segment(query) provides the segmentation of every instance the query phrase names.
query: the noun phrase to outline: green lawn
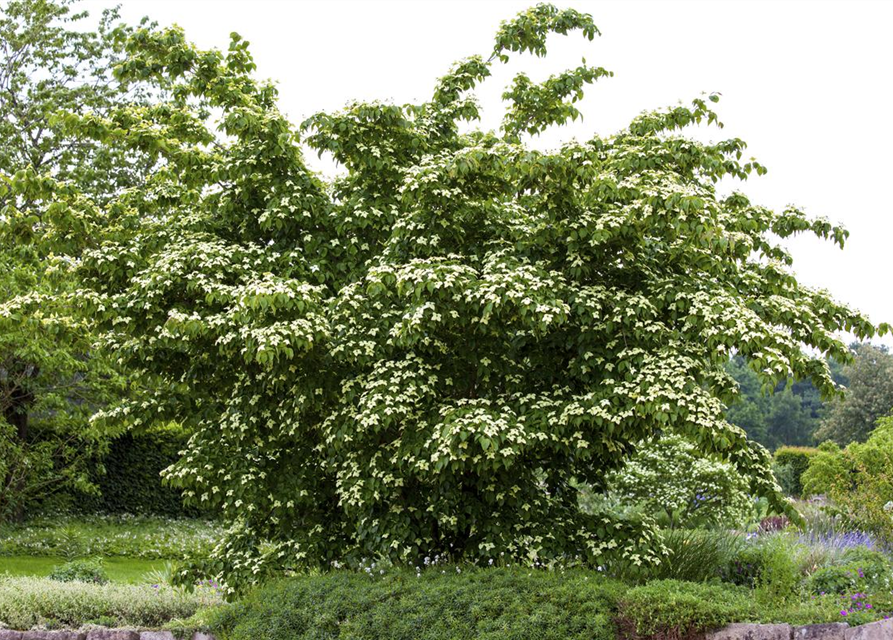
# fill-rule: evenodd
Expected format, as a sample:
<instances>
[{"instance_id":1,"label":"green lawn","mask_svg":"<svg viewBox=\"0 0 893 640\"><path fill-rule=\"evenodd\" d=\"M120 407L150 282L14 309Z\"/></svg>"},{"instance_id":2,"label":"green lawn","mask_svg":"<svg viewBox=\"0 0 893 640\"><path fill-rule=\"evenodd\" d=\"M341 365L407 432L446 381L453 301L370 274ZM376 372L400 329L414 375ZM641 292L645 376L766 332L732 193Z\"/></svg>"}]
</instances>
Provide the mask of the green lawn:
<instances>
[{"instance_id":1,"label":"green lawn","mask_svg":"<svg viewBox=\"0 0 893 640\"><path fill-rule=\"evenodd\" d=\"M136 583L145 582L144 574L155 569L164 569L166 560L149 560L120 557L104 559L104 565L109 577L112 581L126 583ZM34 576L43 577L48 575L54 567L64 563L64 559L57 557L25 556L0 556L0 574L7 573L14 576Z\"/></svg>"}]
</instances>

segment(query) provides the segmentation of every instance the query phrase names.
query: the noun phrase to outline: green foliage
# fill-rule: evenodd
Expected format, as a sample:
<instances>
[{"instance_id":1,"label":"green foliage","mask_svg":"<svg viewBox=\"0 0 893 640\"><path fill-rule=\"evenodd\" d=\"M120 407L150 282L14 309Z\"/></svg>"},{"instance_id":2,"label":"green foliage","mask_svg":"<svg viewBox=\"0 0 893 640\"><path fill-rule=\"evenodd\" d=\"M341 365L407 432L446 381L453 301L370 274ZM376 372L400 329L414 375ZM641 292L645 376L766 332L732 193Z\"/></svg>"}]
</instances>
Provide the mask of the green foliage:
<instances>
[{"instance_id":1,"label":"green foliage","mask_svg":"<svg viewBox=\"0 0 893 640\"><path fill-rule=\"evenodd\" d=\"M213 589L199 589L191 594L169 588L154 588L148 584L140 586L110 583L104 585L79 582L64 582L35 578L11 578L0 575L0 622L14 629L29 629L38 625L77 628L84 624L102 619L113 626L124 627L158 627L173 619L190 617L201 608L219 603L219 598Z\"/></svg>"},{"instance_id":2,"label":"green foliage","mask_svg":"<svg viewBox=\"0 0 893 640\"><path fill-rule=\"evenodd\" d=\"M275 87L256 81L247 43L234 34L227 52L197 50L178 29L141 28L129 36L117 79L170 90L160 104L64 118L70 130L160 161L144 188L126 191L109 203L95 202L47 180L20 181L15 190L96 231L59 254L78 253L74 269L83 286L80 299L103 332L104 344L140 383L140 395L103 414L135 426L173 420L193 434L184 457L166 476L192 500L217 508L231 525L226 539L202 567L239 590L272 573L373 557L409 563L434 552L482 563L501 554L526 563L577 556L592 566L619 555L639 563L657 562L662 551L654 529L641 521L581 512L575 481L603 490L606 473L620 468L639 443L669 429L691 438L701 453L725 459L751 480L750 491L789 511L771 474L769 454L723 417L737 385L722 369L732 351L741 353L765 383L808 378L824 393L834 391L827 364L802 346L844 361L850 354L835 335L843 327L864 338L877 332L866 318L795 280L789 255L775 239L807 231L843 246L846 231L793 209L774 213L739 194L720 196L714 183L766 172L756 161L743 161L743 140L701 144L679 133L689 125L718 123L713 95L673 109L645 112L616 134L541 152L527 147L527 133L568 119L585 85L605 73L585 65L535 86L521 77L511 86L502 132L460 131L459 121L478 117L471 91L514 51L545 55L549 33L598 33L589 15L542 5L502 24L491 58L468 57L439 80L431 100L410 106L352 102L341 112L316 114L296 130L277 109ZM328 182L306 168L299 144L332 154L345 172Z\"/></svg>"},{"instance_id":3,"label":"green foliage","mask_svg":"<svg viewBox=\"0 0 893 640\"><path fill-rule=\"evenodd\" d=\"M786 623L800 625L834 622L861 624L881 619L890 615L893 605L888 592L881 590L871 594L853 592L810 596L801 593L801 583L788 556L786 560L779 551L783 546L770 546L763 549L766 558L777 556L764 566L773 575L754 591L724 584L702 584L671 580L653 582L631 589L621 597L618 615L621 637L684 638L734 622Z\"/></svg>"},{"instance_id":4,"label":"green foliage","mask_svg":"<svg viewBox=\"0 0 893 640\"><path fill-rule=\"evenodd\" d=\"M105 584L109 582L109 577L105 569L102 558L95 557L86 559L72 560L54 568L48 577L52 580L63 582L77 581L98 584Z\"/></svg>"},{"instance_id":5,"label":"green foliage","mask_svg":"<svg viewBox=\"0 0 893 640\"><path fill-rule=\"evenodd\" d=\"M607 568L612 577L617 577L629 582L643 583L648 581L669 579L696 582L706 582L728 576L728 569L739 557L744 547L744 537L740 534L723 530L677 529L663 532L662 541L666 549L666 555L659 564L639 567L629 563L617 562L609 564Z\"/></svg>"},{"instance_id":6,"label":"green foliage","mask_svg":"<svg viewBox=\"0 0 893 640\"><path fill-rule=\"evenodd\" d=\"M620 607L620 626L627 637L685 638L735 622L747 621L755 616L755 606L748 590L722 585L693 583L675 580L661 580L631 589L622 596Z\"/></svg>"},{"instance_id":7,"label":"green foliage","mask_svg":"<svg viewBox=\"0 0 893 640\"><path fill-rule=\"evenodd\" d=\"M723 582L755 589L762 570L763 556L761 546L753 544L749 544L741 546L730 560L727 566L721 569L720 576Z\"/></svg>"},{"instance_id":8,"label":"green foliage","mask_svg":"<svg viewBox=\"0 0 893 640\"><path fill-rule=\"evenodd\" d=\"M820 392L810 380L784 380L768 390L742 356L731 357L724 368L739 384L739 397L727 409L726 416L729 421L744 429L750 437L771 450L784 445L802 446L814 444L814 434L826 412L826 407ZM832 379L839 385L847 383L839 362L830 357L827 361Z\"/></svg>"},{"instance_id":9,"label":"green foliage","mask_svg":"<svg viewBox=\"0 0 893 640\"><path fill-rule=\"evenodd\" d=\"M797 478L793 469L790 465L781 465L774 461L772 465L773 474L777 482L786 496L794 496L794 493L797 488Z\"/></svg>"},{"instance_id":10,"label":"green foliage","mask_svg":"<svg viewBox=\"0 0 893 640\"><path fill-rule=\"evenodd\" d=\"M854 565L848 565L823 567L810 576L809 587L812 592L818 594L830 593L835 594L844 594L865 591L862 587L864 581L860 576L861 567Z\"/></svg>"},{"instance_id":11,"label":"green foliage","mask_svg":"<svg viewBox=\"0 0 893 640\"><path fill-rule=\"evenodd\" d=\"M785 446L776 450L774 454L774 461L778 468L788 469L788 487L780 481L782 487L788 495L799 497L803 495L802 477L809 466L809 462L818 450L814 448Z\"/></svg>"},{"instance_id":12,"label":"green foliage","mask_svg":"<svg viewBox=\"0 0 893 640\"><path fill-rule=\"evenodd\" d=\"M184 505L179 491L163 484L161 475L163 470L175 463L179 458L179 453L186 445L186 438L178 432L169 430L155 430L144 433L126 433L112 440L107 453L101 459L104 472L93 480L99 489L99 494L80 500L74 509L80 513L95 512L113 514L136 514L166 516L173 518L197 517L202 513L197 507Z\"/></svg>"},{"instance_id":13,"label":"green foliage","mask_svg":"<svg viewBox=\"0 0 893 640\"><path fill-rule=\"evenodd\" d=\"M104 12L95 30L83 28L84 13L74 13L68 0L13 0L0 7L0 169L0 521L25 518L29 510L44 509L58 492L96 493L88 472L103 451L108 431L87 421L97 408L126 393L126 381L119 376L112 357L98 353L90 320L80 314L70 262L77 259L78 247L96 240L91 225L63 214L65 208L21 193L16 185L43 184L40 174L76 184L78 190L101 202L123 188L136 184L147 168L139 152L72 137L65 132L57 116L62 112L107 114L114 106L134 103L142 93L118 83L110 73L121 52L115 41L126 33L114 11Z\"/></svg>"},{"instance_id":14,"label":"green foliage","mask_svg":"<svg viewBox=\"0 0 893 640\"><path fill-rule=\"evenodd\" d=\"M32 520L26 523L0 526L0 557L25 555L44 556L60 556L69 559L88 556L123 557L150 559L182 559L187 556L206 556L223 535L219 525L211 521L149 517L92 515L87 518L66 516Z\"/></svg>"},{"instance_id":15,"label":"green foliage","mask_svg":"<svg viewBox=\"0 0 893 640\"><path fill-rule=\"evenodd\" d=\"M768 533L770 534L750 534L745 544L739 546L728 564L720 573L723 581L753 589L761 604L766 606L790 603L790 597L796 598L801 591L802 575L807 569L806 565L812 557L808 548L800 544L796 539L789 535Z\"/></svg>"},{"instance_id":16,"label":"green foliage","mask_svg":"<svg viewBox=\"0 0 893 640\"><path fill-rule=\"evenodd\" d=\"M624 587L590 572L571 570L564 572L531 571L526 569L479 569L448 566L442 570L425 570L418 576L412 571L388 571L383 576L344 571L280 581L262 588L219 614L210 623L210 631L232 640L263 638L270 640L298 640L314 638L387 638L395 640L440 640L444 638L533 639L579 639L612 640L615 636L611 617L615 600Z\"/></svg>"},{"instance_id":17,"label":"green foliage","mask_svg":"<svg viewBox=\"0 0 893 640\"><path fill-rule=\"evenodd\" d=\"M856 358L844 371L849 381L846 394L843 400L833 405L829 414L815 435L819 441L832 440L843 446L855 441L864 442L874 428L878 419L890 413L893 408L893 357L884 346L862 344L856 346Z\"/></svg>"},{"instance_id":18,"label":"green foliage","mask_svg":"<svg viewBox=\"0 0 893 640\"><path fill-rule=\"evenodd\" d=\"M836 594L849 595L859 593L890 593L893 589L893 559L881 552L863 547L856 547L846 551L843 555L840 563L821 567L811 574L807 583L808 589L814 594Z\"/></svg>"},{"instance_id":19,"label":"green foliage","mask_svg":"<svg viewBox=\"0 0 893 640\"><path fill-rule=\"evenodd\" d=\"M176 586L174 583L175 580L176 570L174 563L168 561L161 567L150 571L144 574L144 581L148 583L160 585Z\"/></svg>"},{"instance_id":20,"label":"green foliage","mask_svg":"<svg viewBox=\"0 0 893 640\"><path fill-rule=\"evenodd\" d=\"M810 461L809 467L803 475L804 492L808 494L826 494L833 502L835 508L856 525L888 542L893 542L893 417L879 419L876 428L865 443L853 442L844 449L831 442L824 443Z\"/></svg>"},{"instance_id":21,"label":"green foliage","mask_svg":"<svg viewBox=\"0 0 893 640\"><path fill-rule=\"evenodd\" d=\"M157 581L151 579L150 573L163 570L165 563L159 560L151 560L117 556L104 559L103 566L110 581L114 582L132 584L155 584ZM0 572L9 576L32 577L48 577L60 562L60 557L44 556L5 556L0 556Z\"/></svg>"},{"instance_id":22,"label":"green foliage","mask_svg":"<svg viewBox=\"0 0 893 640\"><path fill-rule=\"evenodd\" d=\"M750 486L749 479L729 463L719 460L716 456L704 455L696 443L682 436L668 434L652 442L643 443L622 469L607 475L606 484L608 496L616 499L620 505L643 512L670 528L721 525L741 528L753 514L753 501L748 493Z\"/></svg>"},{"instance_id":23,"label":"green foliage","mask_svg":"<svg viewBox=\"0 0 893 640\"><path fill-rule=\"evenodd\" d=\"M758 567L755 594L758 601L765 605L775 605L786 604L800 599L801 593L801 579L799 559L800 548L789 544L784 536L768 536L759 544Z\"/></svg>"},{"instance_id":24,"label":"green foliage","mask_svg":"<svg viewBox=\"0 0 893 640\"><path fill-rule=\"evenodd\" d=\"M185 629L209 631L229 640L245 638L378 637L415 639L454 637L520 638L583 637L614 637L615 628L618 638L684 638L734 622L785 622L797 624L849 621L859 623L880 619L891 611L889 594L861 595L857 601L874 606L870 609L858 608L852 594L797 598L799 588L775 601L756 598L752 589L717 583L704 584L677 580L654 580L638 587L607 580L596 572L575 569L547 571L505 567L482 569L439 565L418 573L389 569L382 574L341 571L297 577L267 585L237 603L206 611L179 626Z\"/></svg>"},{"instance_id":25,"label":"green foliage","mask_svg":"<svg viewBox=\"0 0 893 640\"><path fill-rule=\"evenodd\" d=\"M667 558L651 570L650 579L673 579L694 582L705 582L713 580L720 576L723 570L738 554L744 543L743 535L722 530L711 531L699 530L678 530L669 532L664 536L663 541L668 550Z\"/></svg>"}]
</instances>

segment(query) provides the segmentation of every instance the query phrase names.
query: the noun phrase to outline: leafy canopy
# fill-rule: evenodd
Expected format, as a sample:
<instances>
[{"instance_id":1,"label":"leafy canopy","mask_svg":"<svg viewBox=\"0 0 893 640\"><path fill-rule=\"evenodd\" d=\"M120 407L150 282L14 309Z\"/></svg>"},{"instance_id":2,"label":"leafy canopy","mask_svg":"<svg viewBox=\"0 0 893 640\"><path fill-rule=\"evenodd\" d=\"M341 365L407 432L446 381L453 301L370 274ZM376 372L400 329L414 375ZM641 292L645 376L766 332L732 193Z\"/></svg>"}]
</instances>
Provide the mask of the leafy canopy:
<instances>
[{"instance_id":1,"label":"leafy canopy","mask_svg":"<svg viewBox=\"0 0 893 640\"><path fill-rule=\"evenodd\" d=\"M146 395L107 414L111 419L176 421L195 431L183 458L167 475L193 499L216 507L233 526L207 567L236 589L272 570L378 557L411 562L436 553L483 562L502 553L528 562L567 555L593 564L614 553L636 563L658 560L661 544L648 524L579 510L576 482L603 488L604 478L659 428L671 427L751 478L751 489L786 510L769 469L768 453L723 419L723 406L737 386L722 368L733 349L743 354L766 382L808 377L827 394L834 390L824 359L806 355L801 344L845 361L847 348L833 335L839 328L870 337L876 330L865 317L798 283L788 269L792 258L772 239L808 231L843 246L846 231L792 209L774 213L741 195L719 197L714 184L725 175L743 179L764 168L742 158L746 144L738 138L705 145L681 135L688 125L719 123L708 98L638 116L623 131L543 153L526 146L527 135L572 119L585 86L609 73L587 64L537 83L519 74L504 95L508 106L501 130L460 132L458 123L480 115L472 91L494 68L527 52L543 56L551 33L598 33L590 15L539 5L502 24L490 57L466 57L438 81L431 100L420 104L353 103L337 113L318 113L296 128L277 110L275 87L255 80L247 43L234 33L227 53L193 48L179 29L138 29L128 41L129 58L116 69L121 80L170 86L170 101L69 119L70 127L113 144L154 154L164 163L143 188L127 192L105 207L73 194L64 197L67 215L100 229L78 265L85 303L103 322L109 347L143 382ZM303 163L301 144L333 155L345 174L326 181Z\"/></svg>"},{"instance_id":2,"label":"leafy canopy","mask_svg":"<svg viewBox=\"0 0 893 640\"><path fill-rule=\"evenodd\" d=\"M830 439L843 446L853 442L864 442L875 427L878 419L889 414L893 409L893 354L888 353L886 347L868 344L854 345L856 354L853 360L844 370L848 380L846 393L842 400L832 405L829 413L815 434L819 441Z\"/></svg>"},{"instance_id":3,"label":"leafy canopy","mask_svg":"<svg viewBox=\"0 0 893 640\"><path fill-rule=\"evenodd\" d=\"M94 410L123 393L124 382L108 359L95 351L91 325L70 303L76 296L76 281L68 266L96 230L85 220L66 217L65 207L34 195L40 193L45 175L69 182L101 203L117 191L135 184L148 167L133 151L71 136L56 118L60 112L91 112L107 115L116 106L141 100L141 94L114 80L111 69L123 53L116 44L123 31L115 11L104 12L93 31L82 26L86 13L73 12L68 0L13 0L0 7L0 519L25 516L29 507L66 489L96 491L88 472L110 434L87 423Z\"/></svg>"},{"instance_id":4,"label":"leafy canopy","mask_svg":"<svg viewBox=\"0 0 893 640\"><path fill-rule=\"evenodd\" d=\"M837 510L850 521L875 534L886 543L893 542L893 415L878 419L876 427L865 442L853 441L842 450L836 443L829 441L822 444L816 454L810 458L809 465L802 479L805 494L826 494L833 502L831 508Z\"/></svg>"}]
</instances>

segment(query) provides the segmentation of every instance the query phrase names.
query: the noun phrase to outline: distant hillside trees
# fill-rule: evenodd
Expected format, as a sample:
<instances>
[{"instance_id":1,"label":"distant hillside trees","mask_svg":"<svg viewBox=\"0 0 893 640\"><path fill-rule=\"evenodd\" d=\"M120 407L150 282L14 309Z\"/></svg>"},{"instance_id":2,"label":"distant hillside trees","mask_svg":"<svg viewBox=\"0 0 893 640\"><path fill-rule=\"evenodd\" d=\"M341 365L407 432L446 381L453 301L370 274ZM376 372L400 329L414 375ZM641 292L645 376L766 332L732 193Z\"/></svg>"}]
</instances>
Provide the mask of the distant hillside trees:
<instances>
[{"instance_id":1,"label":"distant hillside trees","mask_svg":"<svg viewBox=\"0 0 893 640\"><path fill-rule=\"evenodd\" d=\"M893 409L893 357L884 346L859 345L858 354L853 363L845 368L844 372L848 382L848 392L843 400L833 404L815 435L818 441L831 440L843 446L853 442L863 442L867 440L871 431L875 429L878 419L891 413Z\"/></svg>"},{"instance_id":2,"label":"distant hillside trees","mask_svg":"<svg viewBox=\"0 0 893 640\"><path fill-rule=\"evenodd\" d=\"M727 408L727 419L745 430L751 438L772 449L784 446L811 446L830 439L843 446L854 441L865 441L878 419L893 412L893 357L885 347L859 343L850 346L856 354L852 364L844 365L831 358L828 362L834 382L847 388L844 397L824 402L820 393L809 380L781 382L769 393L764 393L758 378L742 357L734 356L727 363L726 370L739 384L740 398Z\"/></svg>"}]
</instances>

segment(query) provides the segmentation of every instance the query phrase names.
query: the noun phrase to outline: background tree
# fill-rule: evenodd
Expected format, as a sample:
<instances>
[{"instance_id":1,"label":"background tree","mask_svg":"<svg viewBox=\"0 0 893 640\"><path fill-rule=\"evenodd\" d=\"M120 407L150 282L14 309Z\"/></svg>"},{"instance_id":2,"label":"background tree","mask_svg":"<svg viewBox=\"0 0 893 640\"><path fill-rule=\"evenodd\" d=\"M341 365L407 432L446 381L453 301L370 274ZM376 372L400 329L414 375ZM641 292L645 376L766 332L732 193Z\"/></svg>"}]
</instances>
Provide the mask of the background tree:
<instances>
[{"instance_id":1,"label":"background tree","mask_svg":"<svg viewBox=\"0 0 893 640\"><path fill-rule=\"evenodd\" d=\"M121 148L148 150L164 160L143 187L99 206L74 193L54 193L44 185L21 185L27 195L66 202L58 214L97 229L75 269L85 286L82 298L102 321L108 344L139 378L146 395L107 414L132 421L173 420L194 430L186 454L167 476L194 500L217 506L232 526L204 570L221 576L235 590L272 571L380 556L407 563L435 553L482 562L501 553L525 561L572 555L596 564L612 553L637 564L657 559L662 547L649 524L579 510L578 483L604 489L605 478L661 427L689 437L701 453L729 461L779 510L789 510L771 476L768 452L723 418L737 384L723 369L732 350L744 355L764 383L808 377L825 393L834 391L826 362L803 352L801 343L842 360L849 354L834 332L845 327L863 337L876 333L869 320L796 281L787 268L792 258L770 239L808 231L843 245L846 231L792 209L777 213L756 205L739 193L720 198L713 185L725 175L742 179L764 168L743 158L742 140L701 144L678 133L686 125L719 123L708 99L641 115L617 134L538 153L524 144L529 136L580 115L575 105L586 85L611 73L586 64L537 83L519 73L503 96L509 105L500 131L460 131L459 122L479 117L471 90L515 54L545 55L548 34L580 31L591 40L598 32L590 16L541 4L500 26L490 57L471 56L438 80L431 100L415 105L352 103L341 112L316 114L302 125L303 143L338 160L345 174L326 183L303 164L300 135L276 108L276 89L255 79L247 44L234 34L228 52L196 50L178 29L140 29L129 39L119 78L170 86L170 101L149 107L69 119L70 126Z\"/></svg>"},{"instance_id":2,"label":"background tree","mask_svg":"<svg viewBox=\"0 0 893 640\"><path fill-rule=\"evenodd\" d=\"M853 345L856 352L855 360L844 369L848 382L846 393L843 399L833 404L826 419L822 423L816 434L817 441L832 440L843 446L853 442L864 442L875 427L878 419L889 414L893 408L893 357L885 347L867 344Z\"/></svg>"},{"instance_id":3,"label":"background tree","mask_svg":"<svg viewBox=\"0 0 893 640\"><path fill-rule=\"evenodd\" d=\"M102 203L119 191L136 183L149 167L139 154L67 135L55 117L62 112L107 114L114 106L135 101L138 97L112 77L111 69L121 51L114 41L121 34L115 11L105 11L94 31L82 26L88 15L71 11L71 1L15 0L0 8L0 456L5 460L0 473L0 519L24 516L27 504L67 489L93 490L87 466L103 448L107 433L87 423L92 412L122 392L123 383L109 359L100 356L94 348L95 334L71 302L76 290L66 262L78 256L77 246L92 232L88 227L55 218L52 204L13 194L12 183L37 183L41 174L77 185L77 190Z\"/></svg>"},{"instance_id":4,"label":"background tree","mask_svg":"<svg viewBox=\"0 0 893 640\"><path fill-rule=\"evenodd\" d=\"M780 382L768 390L761 384L757 375L742 357L736 355L729 360L726 369L739 385L739 396L727 409L726 418L732 423L744 429L748 436L772 450L782 446L807 446L815 443L815 434L826 412L827 406L816 386L809 380L796 380L790 379ZM842 365L832 358L827 363L833 380L838 385L846 385L847 379L843 372Z\"/></svg>"},{"instance_id":5,"label":"background tree","mask_svg":"<svg viewBox=\"0 0 893 640\"><path fill-rule=\"evenodd\" d=\"M843 449L833 442L829 441L822 444L818 452L810 459L808 468L802 477L804 491L807 495L824 494L832 500L830 508L838 511L849 521L881 538L886 543L893 543L893 415L879 419L865 442L852 442Z\"/></svg>"}]
</instances>

